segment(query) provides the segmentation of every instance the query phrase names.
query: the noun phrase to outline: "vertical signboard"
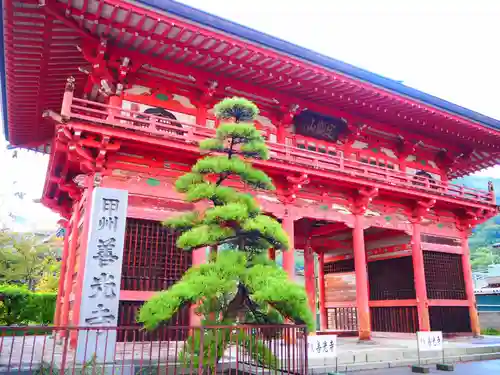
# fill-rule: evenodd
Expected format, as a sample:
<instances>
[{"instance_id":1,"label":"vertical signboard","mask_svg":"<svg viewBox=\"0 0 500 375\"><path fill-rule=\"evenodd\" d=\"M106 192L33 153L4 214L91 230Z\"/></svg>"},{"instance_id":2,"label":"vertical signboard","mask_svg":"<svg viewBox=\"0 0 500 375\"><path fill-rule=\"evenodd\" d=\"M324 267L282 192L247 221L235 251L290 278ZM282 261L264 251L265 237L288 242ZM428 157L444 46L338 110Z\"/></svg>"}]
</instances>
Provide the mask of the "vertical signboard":
<instances>
[{"instance_id":1,"label":"vertical signboard","mask_svg":"<svg viewBox=\"0 0 500 375\"><path fill-rule=\"evenodd\" d=\"M92 197L91 209L83 282L82 296L79 323L79 327L87 327L91 329L79 331L77 346L77 360L82 361L96 360L100 362L107 362L113 360L116 341L116 330L92 329L99 327L113 327L117 326L124 241L128 200L128 192L124 190L104 188L95 188Z\"/></svg>"}]
</instances>

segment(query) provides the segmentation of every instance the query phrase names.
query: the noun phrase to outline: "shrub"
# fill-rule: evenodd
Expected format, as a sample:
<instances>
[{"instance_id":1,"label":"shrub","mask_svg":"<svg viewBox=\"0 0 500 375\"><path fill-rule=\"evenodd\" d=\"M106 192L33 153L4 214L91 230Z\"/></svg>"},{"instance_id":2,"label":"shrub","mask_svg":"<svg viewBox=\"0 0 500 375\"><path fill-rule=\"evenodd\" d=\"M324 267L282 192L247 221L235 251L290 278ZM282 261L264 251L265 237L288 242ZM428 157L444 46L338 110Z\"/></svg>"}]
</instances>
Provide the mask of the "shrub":
<instances>
[{"instance_id":1,"label":"shrub","mask_svg":"<svg viewBox=\"0 0 500 375\"><path fill-rule=\"evenodd\" d=\"M500 336L500 330L493 328L486 328L481 331L481 334L485 335L489 335Z\"/></svg>"},{"instance_id":2,"label":"shrub","mask_svg":"<svg viewBox=\"0 0 500 375\"><path fill-rule=\"evenodd\" d=\"M9 325L42 324L47 325L53 323L57 293L51 293L31 292L25 286L5 285L0 285L0 325Z\"/></svg>"}]
</instances>

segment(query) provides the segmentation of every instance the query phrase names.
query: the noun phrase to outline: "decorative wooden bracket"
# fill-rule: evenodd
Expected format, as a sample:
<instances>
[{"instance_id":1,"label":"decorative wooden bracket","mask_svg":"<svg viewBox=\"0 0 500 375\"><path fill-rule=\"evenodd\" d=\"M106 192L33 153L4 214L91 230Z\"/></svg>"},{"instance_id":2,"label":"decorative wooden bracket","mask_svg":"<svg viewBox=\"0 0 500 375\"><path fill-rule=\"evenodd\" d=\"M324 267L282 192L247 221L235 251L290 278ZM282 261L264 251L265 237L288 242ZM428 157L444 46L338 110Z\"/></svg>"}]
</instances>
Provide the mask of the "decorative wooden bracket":
<instances>
[{"instance_id":1,"label":"decorative wooden bracket","mask_svg":"<svg viewBox=\"0 0 500 375\"><path fill-rule=\"evenodd\" d=\"M351 200L349 210L355 215L364 215L364 214L375 196L377 196L379 192L379 188L360 188L355 195Z\"/></svg>"},{"instance_id":2,"label":"decorative wooden bracket","mask_svg":"<svg viewBox=\"0 0 500 375\"><path fill-rule=\"evenodd\" d=\"M458 230L467 234L471 231L473 227L486 221L498 214L500 211L500 206L496 210L492 210L482 209L482 208L466 210L464 215L456 217L455 222L456 227Z\"/></svg>"},{"instance_id":3,"label":"decorative wooden bracket","mask_svg":"<svg viewBox=\"0 0 500 375\"><path fill-rule=\"evenodd\" d=\"M286 204L290 204L294 202L296 198L296 193L298 193L303 186L309 184L310 181L307 174L303 174L299 176L286 176L287 182L287 188L283 190L282 194L278 194L278 198L282 203Z\"/></svg>"},{"instance_id":4,"label":"decorative wooden bracket","mask_svg":"<svg viewBox=\"0 0 500 375\"><path fill-rule=\"evenodd\" d=\"M351 122L346 122L346 130L339 135L339 139L345 146L350 147L360 136L363 132L368 126L369 125L363 124L354 124Z\"/></svg>"},{"instance_id":5,"label":"decorative wooden bracket","mask_svg":"<svg viewBox=\"0 0 500 375\"><path fill-rule=\"evenodd\" d=\"M307 108L302 108L298 105L292 104L288 106L284 105L280 105L280 106L277 112L276 119L280 126L286 128L290 127L293 123L294 117L299 114Z\"/></svg>"},{"instance_id":6,"label":"decorative wooden bracket","mask_svg":"<svg viewBox=\"0 0 500 375\"><path fill-rule=\"evenodd\" d=\"M106 157L110 151L118 151L120 147L120 142L116 141L111 142L111 138L106 136L101 138L100 142L81 138L81 131L76 130L73 132L66 126L62 126L57 129L56 136L56 148L65 147L68 151L68 160L79 163L82 171L86 173L92 173L101 172L105 170ZM94 151L89 150L94 148Z\"/></svg>"},{"instance_id":7,"label":"decorative wooden bracket","mask_svg":"<svg viewBox=\"0 0 500 375\"><path fill-rule=\"evenodd\" d=\"M426 201L417 201L415 206L407 211L408 220L412 223L420 223L426 217L427 217L430 211L434 206L437 201L433 199Z\"/></svg>"},{"instance_id":8,"label":"decorative wooden bracket","mask_svg":"<svg viewBox=\"0 0 500 375\"><path fill-rule=\"evenodd\" d=\"M468 163L468 161L471 157L474 152L474 150L468 150L463 152L457 156L452 160L451 160L447 169L447 172L450 173L456 168L459 169L461 163Z\"/></svg>"},{"instance_id":9,"label":"decorative wooden bracket","mask_svg":"<svg viewBox=\"0 0 500 375\"><path fill-rule=\"evenodd\" d=\"M215 96L218 90L219 83L216 81L209 81L206 85L200 88L200 94L197 103L200 106L207 107L211 106L214 102L215 100Z\"/></svg>"},{"instance_id":10,"label":"decorative wooden bracket","mask_svg":"<svg viewBox=\"0 0 500 375\"><path fill-rule=\"evenodd\" d=\"M100 42L96 45L88 42L77 48L82 54L85 59L91 64L90 69L81 66L79 70L88 75L87 81L84 90L84 97L95 97L98 93L105 96L116 95L121 95L125 86L126 86L130 76L140 68L143 64L132 64L130 58L121 56L110 56L108 41L106 38L101 38Z\"/></svg>"},{"instance_id":11,"label":"decorative wooden bracket","mask_svg":"<svg viewBox=\"0 0 500 375\"><path fill-rule=\"evenodd\" d=\"M421 141L415 142L411 142L407 140L403 137L399 135L399 140L396 149L397 155L399 160L402 161L406 160L408 156L416 153L418 148L424 145L425 144Z\"/></svg>"}]
</instances>

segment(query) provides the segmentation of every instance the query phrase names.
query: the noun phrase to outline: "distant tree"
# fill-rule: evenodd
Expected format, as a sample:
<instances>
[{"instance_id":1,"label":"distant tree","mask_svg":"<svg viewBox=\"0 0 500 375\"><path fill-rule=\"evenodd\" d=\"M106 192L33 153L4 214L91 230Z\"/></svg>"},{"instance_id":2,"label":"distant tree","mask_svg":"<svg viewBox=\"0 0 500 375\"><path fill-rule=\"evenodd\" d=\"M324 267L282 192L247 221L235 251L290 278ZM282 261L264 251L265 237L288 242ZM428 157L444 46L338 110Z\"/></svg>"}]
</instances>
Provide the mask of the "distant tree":
<instances>
[{"instance_id":1,"label":"distant tree","mask_svg":"<svg viewBox=\"0 0 500 375\"><path fill-rule=\"evenodd\" d=\"M181 232L176 246L188 251L209 246L215 249L208 263L190 268L178 283L146 302L140 311L139 320L150 330L162 322L167 321L185 304L199 305L197 312L202 316L202 325L229 325L250 323L267 324L281 323L286 319L313 329L315 324L307 302L307 296L303 287L291 281L285 271L266 257L269 248L287 251L289 244L288 237L276 220L263 213L252 195L242 192L244 190L274 190L273 182L264 172L253 167L247 158L268 159L268 150L261 135L252 123L258 113L258 107L244 98L232 98L224 100L215 106L215 112L221 123L216 132L216 137L200 143L200 151L211 154L197 161L190 171L175 182L177 191L186 194L186 200L194 203L204 201L209 203L209 209L197 210L166 221L166 225ZM230 341L231 330L218 330L205 335L201 346L199 332L192 335L192 345L181 354L190 363L216 364L228 345L241 345L258 362L264 362L271 366L276 359L256 338L239 335L236 343Z\"/></svg>"},{"instance_id":2,"label":"distant tree","mask_svg":"<svg viewBox=\"0 0 500 375\"><path fill-rule=\"evenodd\" d=\"M53 258L48 259L43 261L46 262L42 276L39 280L36 285L36 291L43 292L57 292L59 284L60 273L61 269L61 263Z\"/></svg>"},{"instance_id":3,"label":"distant tree","mask_svg":"<svg viewBox=\"0 0 500 375\"><path fill-rule=\"evenodd\" d=\"M29 234L11 233L7 234L3 233L8 237L3 239L3 245L0 249L0 282L7 283L23 284L27 286L29 290L34 290L36 285L58 261L55 254L50 247L44 244L40 244L37 238Z\"/></svg>"},{"instance_id":4,"label":"distant tree","mask_svg":"<svg viewBox=\"0 0 500 375\"><path fill-rule=\"evenodd\" d=\"M474 271L482 271L486 270L488 265L493 264L500 264L500 249L492 247L493 245L500 242L500 215L499 215L475 227L472 235L469 241L471 256L471 263Z\"/></svg>"},{"instance_id":5,"label":"distant tree","mask_svg":"<svg viewBox=\"0 0 500 375\"><path fill-rule=\"evenodd\" d=\"M480 247L475 249L471 254L471 264L474 271L485 271L489 265L494 264L500 264L500 253L499 249L494 248L485 246L486 247Z\"/></svg>"}]
</instances>

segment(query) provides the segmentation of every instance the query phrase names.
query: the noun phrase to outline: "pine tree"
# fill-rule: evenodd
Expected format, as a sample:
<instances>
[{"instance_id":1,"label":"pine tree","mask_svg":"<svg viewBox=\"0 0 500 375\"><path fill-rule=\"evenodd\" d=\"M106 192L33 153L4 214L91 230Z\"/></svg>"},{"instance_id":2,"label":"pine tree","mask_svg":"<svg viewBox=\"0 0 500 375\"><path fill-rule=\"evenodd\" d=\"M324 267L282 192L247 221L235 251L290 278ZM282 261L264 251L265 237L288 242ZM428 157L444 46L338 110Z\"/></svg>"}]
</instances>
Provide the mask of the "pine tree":
<instances>
[{"instance_id":1,"label":"pine tree","mask_svg":"<svg viewBox=\"0 0 500 375\"><path fill-rule=\"evenodd\" d=\"M225 99L215 106L215 114L221 122L214 137L200 142L200 150L208 155L198 160L189 173L182 176L176 181L176 191L184 193L188 202L209 202L207 209L193 211L167 220L164 224L182 233L177 239L177 246L188 251L209 246L216 249L208 263L193 267L171 288L158 294L143 305L138 318L149 330L168 320L182 307L187 304L199 306L197 311L202 317L202 326L232 325L249 323L260 324L280 324L286 319L299 324L305 324L312 330L315 324L307 302L307 297L304 288L290 280L285 271L267 258L268 248L286 251L289 246L289 241L279 222L262 212L254 197L243 190L275 190L271 180L264 172L253 167L248 158L268 159L269 153L263 138L252 122L258 114L258 107L246 99L235 97ZM199 345L199 331L188 340L190 348L185 348L181 354L187 361L205 365L217 363L228 344L244 346L257 362L263 362L272 367L276 359L257 339L240 334L234 343L229 341L230 330L217 330L217 334L205 333L203 337L203 349Z\"/></svg>"}]
</instances>

